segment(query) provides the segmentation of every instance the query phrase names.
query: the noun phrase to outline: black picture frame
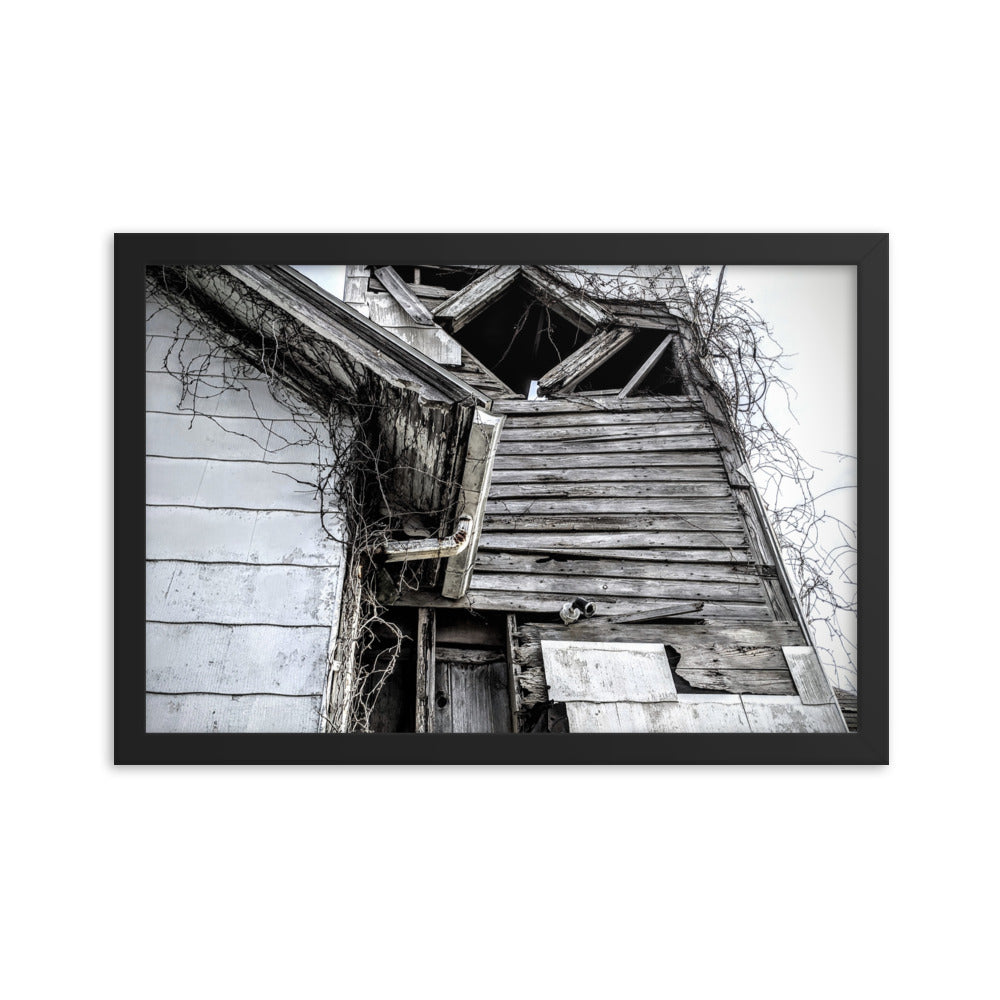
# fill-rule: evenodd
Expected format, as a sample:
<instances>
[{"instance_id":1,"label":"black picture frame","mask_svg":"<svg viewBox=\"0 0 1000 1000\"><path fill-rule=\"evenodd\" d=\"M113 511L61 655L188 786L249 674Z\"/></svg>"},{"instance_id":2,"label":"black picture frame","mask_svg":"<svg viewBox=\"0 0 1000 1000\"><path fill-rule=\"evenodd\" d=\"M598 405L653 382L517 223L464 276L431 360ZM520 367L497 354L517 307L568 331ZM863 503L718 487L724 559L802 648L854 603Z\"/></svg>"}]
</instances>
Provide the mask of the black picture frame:
<instances>
[{"instance_id":1,"label":"black picture frame","mask_svg":"<svg viewBox=\"0 0 1000 1000\"><path fill-rule=\"evenodd\" d=\"M786 764L889 763L888 656L888 235L875 234L116 234L114 247L115 359L115 608L114 757L116 763L357 764L361 763L548 764L782 763ZM858 587L858 731L851 734L514 734L154 734L145 732L144 435L143 339L134 333L144 322L144 270L148 264L277 263L318 264L410 257L432 262L547 263L684 263L853 265L857 270Z\"/></svg>"}]
</instances>

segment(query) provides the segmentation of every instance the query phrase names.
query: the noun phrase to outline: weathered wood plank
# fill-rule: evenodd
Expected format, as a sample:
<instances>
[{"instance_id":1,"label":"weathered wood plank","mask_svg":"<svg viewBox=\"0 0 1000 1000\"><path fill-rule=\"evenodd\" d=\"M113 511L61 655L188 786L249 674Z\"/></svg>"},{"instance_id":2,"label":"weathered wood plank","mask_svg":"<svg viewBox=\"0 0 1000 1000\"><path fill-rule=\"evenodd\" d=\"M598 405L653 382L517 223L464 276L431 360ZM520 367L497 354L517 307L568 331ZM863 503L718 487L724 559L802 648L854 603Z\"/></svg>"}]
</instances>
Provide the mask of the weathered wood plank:
<instances>
[{"instance_id":1,"label":"weathered wood plank","mask_svg":"<svg viewBox=\"0 0 1000 1000\"><path fill-rule=\"evenodd\" d=\"M598 333L577 350L543 375L538 380L538 394L543 395L560 391L570 391L581 381L604 364L634 339L635 331L618 327Z\"/></svg>"},{"instance_id":2,"label":"weathered wood plank","mask_svg":"<svg viewBox=\"0 0 1000 1000\"><path fill-rule=\"evenodd\" d=\"M710 522L708 530L718 528L736 530L743 526L730 495L707 496L692 489L667 497L641 496L628 498L597 496L578 498L572 497L549 499L541 497L531 497L526 499L506 498L489 499L486 505L486 516L491 519L495 516L530 515L535 518L551 515L566 517L577 515L603 516L608 515L668 515L700 515ZM706 530L704 521L690 521L690 530ZM623 526L628 526L628 519L624 517Z\"/></svg>"},{"instance_id":3,"label":"weathered wood plank","mask_svg":"<svg viewBox=\"0 0 1000 1000\"><path fill-rule=\"evenodd\" d=\"M673 333L664 338L625 386L620 390L619 399L627 399L639 387L666 352L673 340Z\"/></svg>"},{"instance_id":4,"label":"weathered wood plank","mask_svg":"<svg viewBox=\"0 0 1000 1000\"><path fill-rule=\"evenodd\" d=\"M498 403L493 410L514 416L563 414L637 412L645 410L684 409L695 408L700 412L705 412L698 397L690 395L678 396L654 396L631 398L624 400L608 396L592 396L580 393L571 398L531 400L518 399Z\"/></svg>"},{"instance_id":5,"label":"weathered wood plank","mask_svg":"<svg viewBox=\"0 0 1000 1000\"><path fill-rule=\"evenodd\" d=\"M162 506L151 506L146 508L146 558L153 560L183 560L206 563L224 562L301 565L330 567L339 565L343 549L342 542L328 536L317 512L263 511ZM333 527L328 518L327 527Z\"/></svg>"},{"instance_id":6,"label":"weathered wood plank","mask_svg":"<svg viewBox=\"0 0 1000 1000\"><path fill-rule=\"evenodd\" d=\"M730 601L766 604L766 597L759 580L747 583L713 582L685 580L640 579L611 576L574 577L557 575L494 573L477 570L473 576L469 592L472 599L480 591L516 590L525 595L535 594L555 597L562 596L563 602L579 595L597 601L611 597L636 597L685 600L690 601Z\"/></svg>"},{"instance_id":7,"label":"weathered wood plank","mask_svg":"<svg viewBox=\"0 0 1000 1000\"><path fill-rule=\"evenodd\" d=\"M491 268L433 310L433 315L436 321L447 324L454 333L470 322L510 288L517 279L521 270L520 265L498 265Z\"/></svg>"},{"instance_id":8,"label":"weathered wood plank","mask_svg":"<svg viewBox=\"0 0 1000 1000\"><path fill-rule=\"evenodd\" d=\"M447 673L449 690L450 728L438 730L462 733L505 733L511 731L511 726L506 659L501 652L498 657L489 662L470 666L442 662L438 664L439 673ZM442 712L442 724L446 720Z\"/></svg>"},{"instance_id":9,"label":"weathered wood plank","mask_svg":"<svg viewBox=\"0 0 1000 1000\"><path fill-rule=\"evenodd\" d=\"M410 288L392 267L388 265L375 269L375 275L386 290L411 319L421 325L434 325L434 318L424 305L413 293Z\"/></svg>"},{"instance_id":10,"label":"weathered wood plank","mask_svg":"<svg viewBox=\"0 0 1000 1000\"><path fill-rule=\"evenodd\" d=\"M479 611L498 611L543 614L558 614L566 600L566 594L555 597L539 594L526 594L521 591L500 591L472 590L469 595L469 606ZM767 605L729 602L714 602L706 601L701 614L706 617L753 621L773 621L773 615ZM631 613L662 606L663 597L651 598L602 596L597 603L597 616ZM422 598L413 594L403 595L398 603L402 605L416 605L418 601L425 606L447 606L448 602L442 599Z\"/></svg>"},{"instance_id":11,"label":"weathered wood plank","mask_svg":"<svg viewBox=\"0 0 1000 1000\"><path fill-rule=\"evenodd\" d=\"M582 441L602 440L620 442L625 446L637 441L663 437L680 438L695 435L707 435L711 432L708 423L697 419L684 422L656 422L615 425L607 424L592 417L581 421L574 427L532 427L524 428L514 425L506 428L504 436L504 446L512 442L534 442L543 441L564 443L568 451L573 451L572 445Z\"/></svg>"},{"instance_id":12,"label":"weathered wood plank","mask_svg":"<svg viewBox=\"0 0 1000 1000\"><path fill-rule=\"evenodd\" d=\"M796 690L803 704L808 705L830 704L836 701L829 681L812 646L783 646L783 653L794 681Z\"/></svg>"},{"instance_id":13,"label":"weathered wood plank","mask_svg":"<svg viewBox=\"0 0 1000 1000\"><path fill-rule=\"evenodd\" d=\"M567 702L569 728L571 733L750 733L750 728L739 697L728 698L724 695L687 695L681 694L676 703L599 703Z\"/></svg>"},{"instance_id":14,"label":"weathered wood plank","mask_svg":"<svg viewBox=\"0 0 1000 1000\"><path fill-rule=\"evenodd\" d=\"M229 626L205 624L171 624L149 623L146 627L146 691L164 693L197 691L236 695L254 692L269 692L288 695L320 695L325 679L330 626L283 628L260 625Z\"/></svg>"},{"instance_id":15,"label":"weathered wood plank","mask_svg":"<svg viewBox=\"0 0 1000 1000\"><path fill-rule=\"evenodd\" d=\"M709 433L659 434L641 438L623 438L594 433L580 436L571 441L547 439L543 436L527 440L502 441L500 455L505 456L525 455L536 456L549 456L550 463L555 460L568 466L579 465L578 457L590 458L596 453L625 453L633 460L626 464L637 464L645 460L645 453L640 460L639 453L679 451L683 452L713 450L717 444Z\"/></svg>"},{"instance_id":16,"label":"weathered wood plank","mask_svg":"<svg viewBox=\"0 0 1000 1000\"><path fill-rule=\"evenodd\" d=\"M760 580L751 572L748 564L718 563L690 563L674 564L663 560L653 563L610 558L597 551L592 558L559 558L533 553L514 553L483 551L477 559L476 572L537 574L593 578L620 577L655 580L685 580L755 584Z\"/></svg>"},{"instance_id":17,"label":"weathered wood plank","mask_svg":"<svg viewBox=\"0 0 1000 1000\"><path fill-rule=\"evenodd\" d=\"M661 535L674 534L687 536L670 543L679 546L708 547L714 544L720 547L745 547L746 541L735 515L684 513L672 514L583 514L573 513L551 514L488 514L484 524L484 534L496 532L517 532L538 533L577 530L582 533L597 532L619 532L630 535L643 531L656 532ZM538 539L543 545L546 539Z\"/></svg>"},{"instance_id":18,"label":"weathered wood plank","mask_svg":"<svg viewBox=\"0 0 1000 1000\"><path fill-rule=\"evenodd\" d=\"M701 612L705 603L700 601L691 602L681 601L667 604L660 608L635 614L607 617L605 621L616 624L641 623L672 618L694 616Z\"/></svg>"},{"instance_id":19,"label":"weathered wood plank","mask_svg":"<svg viewBox=\"0 0 1000 1000\"><path fill-rule=\"evenodd\" d=\"M431 709L435 687L436 666L435 657L436 638L435 633L435 612L431 609L419 609L417 613L416 660L416 707L415 732L422 733L433 729L433 713Z\"/></svg>"},{"instance_id":20,"label":"weathered wood plank","mask_svg":"<svg viewBox=\"0 0 1000 1000\"><path fill-rule=\"evenodd\" d=\"M507 453L501 446L494 465L495 470L550 471L557 469L573 470L622 468L627 469L640 468L644 469L686 467L717 467L718 452L709 450L675 450L638 452L627 449L612 450L606 452L594 449L585 452L569 453L564 451L542 454L540 448L516 454Z\"/></svg>"},{"instance_id":21,"label":"weathered wood plank","mask_svg":"<svg viewBox=\"0 0 1000 1000\"><path fill-rule=\"evenodd\" d=\"M545 532L491 530L483 534L480 544L481 550L552 552L569 549L593 555L596 550L607 556L610 550L628 549L659 550L667 549L676 551L659 553L656 558L675 560L684 559L683 550L692 549L690 561L701 562L711 558L707 553L712 550L722 550L723 560L729 562L745 562L746 544L742 534L737 532L663 531L614 531L556 530Z\"/></svg>"},{"instance_id":22,"label":"weathered wood plank","mask_svg":"<svg viewBox=\"0 0 1000 1000\"><path fill-rule=\"evenodd\" d=\"M563 486L569 490L596 488L620 488L648 487L653 490L665 485L676 486L686 483L711 483L728 495L724 470L719 466L665 466L614 468L555 468L547 470L495 469L492 479L493 490L516 486L523 488L541 490Z\"/></svg>"},{"instance_id":23,"label":"weathered wood plank","mask_svg":"<svg viewBox=\"0 0 1000 1000\"><path fill-rule=\"evenodd\" d=\"M743 703L752 732L759 733L848 733L847 727L836 703L817 705L803 705L798 696L742 695Z\"/></svg>"},{"instance_id":24,"label":"weathered wood plank","mask_svg":"<svg viewBox=\"0 0 1000 1000\"><path fill-rule=\"evenodd\" d=\"M165 622L213 622L221 624L329 625L334 621L339 593L339 575L337 570L315 567L154 562L147 564L146 608L148 621Z\"/></svg>"},{"instance_id":25,"label":"weathered wood plank","mask_svg":"<svg viewBox=\"0 0 1000 1000\"><path fill-rule=\"evenodd\" d=\"M533 265L523 265L522 270L522 279L531 288L535 295L547 308L580 327L590 332L610 323L612 319L611 313L600 305L583 290L571 288L554 279L552 273Z\"/></svg>"},{"instance_id":26,"label":"weathered wood plank","mask_svg":"<svg viewBox=\"0 0 1000 1000\"><path fill-rule=\"evenodd\" d=\"M682 397L686 402L668 407L622 411L597 411L589 408L582 412L564 413L521 413L512 405L507 405L508 431L529 429L570 428L580 427L585 422L589 424L599 420L601 426L625 429L634 426L686 423L699 421L706 422L706 417L700 407Z\"/></svg>"},{"instance_id":27,"label":"weathered wood plank","mask_svg":"<svg viewBox=\"0 0 1000 1000\"><path fill-rule=\"evenodd\" d=\"M149 693L146 697L146 733L312 733L320 731L320 697L291 697L268 694L259 694L239 696L210 694L184 694L180 695Z\"/></svg>"},{"instance_id":28,"label":"weathered wood plank","mask_svg":"<svg viewBox=\"0 0 1000 1000\"><path fill-rule=\"evenodd\" d=\"M541 645L546 679L551 700L600 702L615 701L656 702L677 700L677 694L665 649L662 645L542 640Z\"/></svg>"},{"instance_id":29,"label":"weathered wood plank","mask_svg":"<svg viewBox=\"0 0 1000 1000\"><path fill-rule=\"evenodd\" d=\"M526 533L516 536L522 540L522 545L499 545L494 548L488 547L481 548L480 552L495 552L534 556L550 556L556 559L573 558L591 559L597 557L637 563L651 562L660 565L672 565L676 563L719 563L736 565L743 562L749 570L748 552L732 549L651 549L643 548L619 549L608 546L599 549L583 547L551 548L540 542L532 543L532 534Z\"/></svg>"},{"instance_id":30,"label":"weathered wood plank","mask_svg":"<svg viewBox=\"0 0 1000 1000\"><path fill-rule=\"evenodd\" d=\"M407 343L422 354L439 364L452 366L461 365L462 350L461 345L435 324L425 325L417 325L387 294L369 296L368 301L371 319L386 330Z\"/></svg>"},{"instance_id":31,"label":"weathered wood plank","mask_svg":"<svg viewBox=\"0 0 1000 1000\"><path fill-rule=\"evenodd\" d=\"M517 624L515 615L509 613L505 618L505 647L507 662L508 695L509 699L511 724L511 732L516 733L520 731L520 725L522 709L519 687L517 680L517 661L515 655L515 635Z\"/></svg>"},{"instance_id":32,"label":"weathered wood plank","mask_svg":"<svg viewBox=\"0 0 1000 1000\"><path fill-rule=\"evenodd\" d=\"M675 481L649 481L631 482L626 475L617 481L573 483L522 483L493 482L490 492L490 501L494 503L502 501L529 501L533 500L552 501L594 499L597 509L607 509L607 502L617 498L624 500L647 498L661 499L687 497L703 497L721 499L729 496L729 488L724 482L710 483L694 483L689 480Z\"/></svg>"},{"instance_id":33,"label":"weathered wood plank","mask_svg":"<svg viewBox=\"0 0 1000 1000\"><path fill-rule=\"evenodd\" d=\"M455 521L466 516L472 518L471 540L462 552L448 559L442 586L442 596L454 598L464 595L469 585L487 510L492 471L504 421L504 416L495 416L477 407L470 430Z\"/></svg>"}]
</instances>

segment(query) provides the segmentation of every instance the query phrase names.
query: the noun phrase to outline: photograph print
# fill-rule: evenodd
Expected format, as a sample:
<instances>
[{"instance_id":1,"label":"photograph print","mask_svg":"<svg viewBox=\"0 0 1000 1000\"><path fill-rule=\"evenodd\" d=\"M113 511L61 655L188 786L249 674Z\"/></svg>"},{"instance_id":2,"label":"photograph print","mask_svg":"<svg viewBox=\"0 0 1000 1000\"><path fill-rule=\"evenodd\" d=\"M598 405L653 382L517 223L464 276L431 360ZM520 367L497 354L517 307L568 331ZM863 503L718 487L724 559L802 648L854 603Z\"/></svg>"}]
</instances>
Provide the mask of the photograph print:
<instances>
[{"instance_id":1,"label":"photograph print","mask_svg":"<svg viewBox=\"0 0 1000 1000\"><path fill-rule=\"evenodd\" d=\"M159 734L572 733L850 734L856 719L855 268L834 266L399 264L323 265L150 265L146 267L146 545L145 732Z\"/></svg>"}]
</instances>

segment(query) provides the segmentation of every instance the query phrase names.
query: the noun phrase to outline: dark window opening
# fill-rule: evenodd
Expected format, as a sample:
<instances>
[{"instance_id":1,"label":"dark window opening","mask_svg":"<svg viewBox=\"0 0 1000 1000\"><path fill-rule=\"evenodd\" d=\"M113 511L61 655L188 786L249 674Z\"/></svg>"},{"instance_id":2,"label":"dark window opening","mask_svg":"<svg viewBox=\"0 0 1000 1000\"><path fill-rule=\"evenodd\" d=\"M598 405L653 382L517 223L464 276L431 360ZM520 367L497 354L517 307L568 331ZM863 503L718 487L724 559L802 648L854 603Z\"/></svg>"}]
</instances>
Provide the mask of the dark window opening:
<instances>
[{"instance_id":1,"label":"dark window opening","mask_svg":"<svg viewBox=\"0 0 1000 1000\"><path fill-rule=\"evenodd\" d=\"M553 313L537 302L530 293L518 287L514 287L477 317L452 335L483 364L515 392L527 396L532 381L536 381L581 346L589 336L574 324Z\"/></svg>"},{"instance_id":2,"label":"dark window opening","mask_svg":"<svg viewBox=\"0 0 1000 1000\"><path fill-rule=\"evenodd\" d=\"M663 331L638 330L631 342L619 351L575 387L574 391L580 393L619 390L627 385L667 335ZM684 382L677 365L675 350L677 345L675 339L643 380L629 393L630 397L649 395L681 395L685 393Z\"/></svg>"}]
</instances>

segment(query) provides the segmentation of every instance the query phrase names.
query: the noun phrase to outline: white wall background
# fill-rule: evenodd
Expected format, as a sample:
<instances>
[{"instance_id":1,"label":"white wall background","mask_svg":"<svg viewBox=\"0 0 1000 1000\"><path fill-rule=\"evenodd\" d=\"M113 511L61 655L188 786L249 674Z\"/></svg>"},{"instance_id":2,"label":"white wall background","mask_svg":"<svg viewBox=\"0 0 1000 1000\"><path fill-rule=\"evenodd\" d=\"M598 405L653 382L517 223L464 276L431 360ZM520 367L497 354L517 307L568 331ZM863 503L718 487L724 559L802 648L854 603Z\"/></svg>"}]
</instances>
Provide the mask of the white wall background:
<instances>
[{"instance_id":1,"label":"white wall background","mask_svg":"<svg viewBox=\"0 0 1000 1000\"><path fill-rule=\"evenodd\" d=\"M980 428L991 427L997 347L983 293L999 266L992 129L995 62L984 7L961 1L947 8L850 2L835 7L777 3L620 9L509 3L499 19L493 6L371 7L196 4L180 0L169 7L17 7L7 18L15 45L0 70L13 100L8 110L5 337L8 496L5 786L7 978L15 995L47 997L97 989L103 997L389 995L431 985L437 996L584 995L670 993L701 997L976 996L988 991L997 871L992 801L995 722L989 617L996 591L982 522L991 466ZM111 230L129 231L892 231L893 766L886 768L601 768L537 769L111 768ZM253 77L253 100L232 96ZM522 72L522 53L544 53Z\"/></svg>"}]
</instances>

